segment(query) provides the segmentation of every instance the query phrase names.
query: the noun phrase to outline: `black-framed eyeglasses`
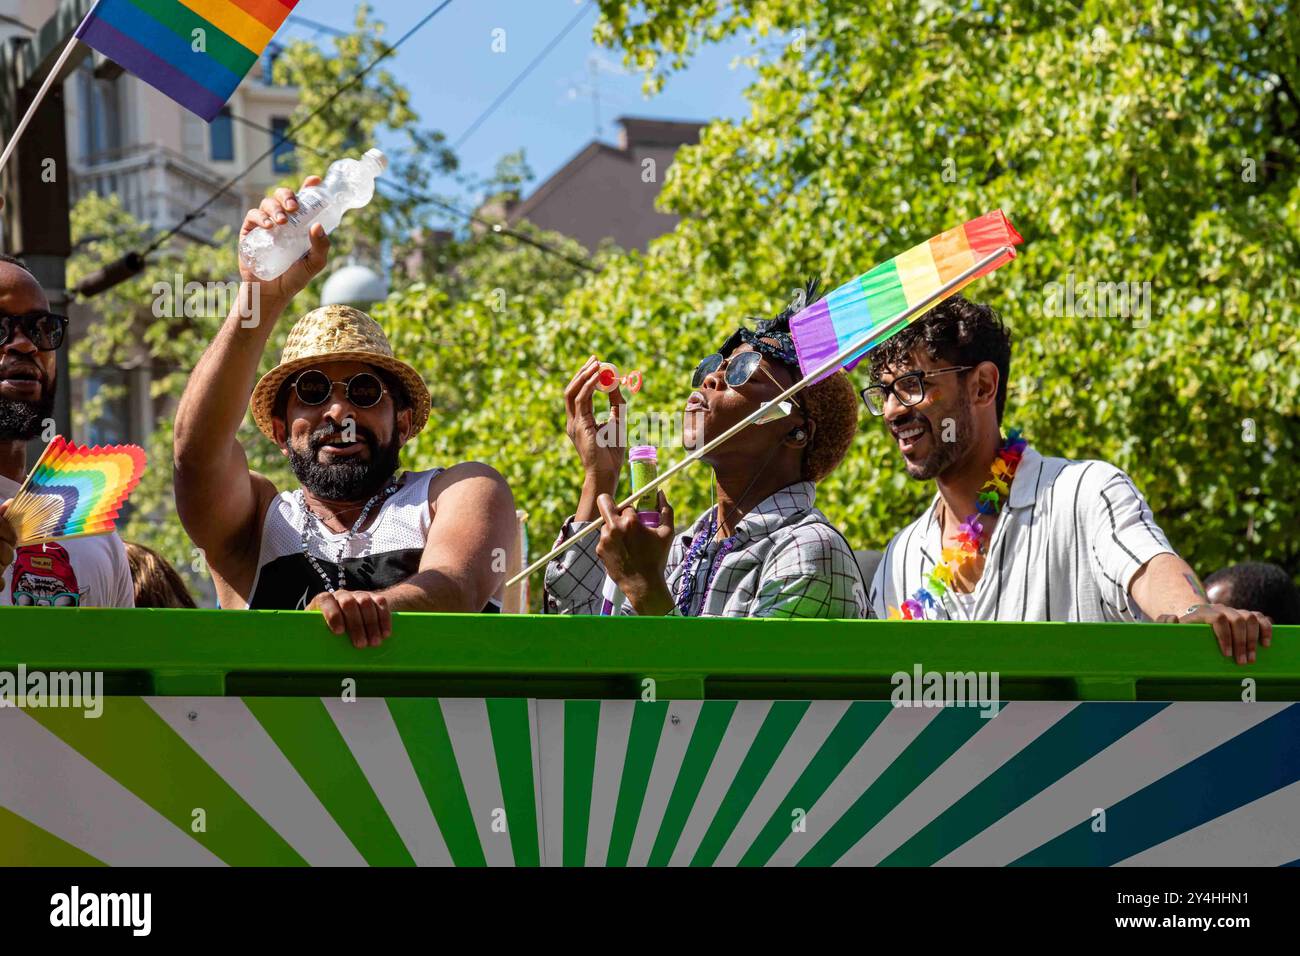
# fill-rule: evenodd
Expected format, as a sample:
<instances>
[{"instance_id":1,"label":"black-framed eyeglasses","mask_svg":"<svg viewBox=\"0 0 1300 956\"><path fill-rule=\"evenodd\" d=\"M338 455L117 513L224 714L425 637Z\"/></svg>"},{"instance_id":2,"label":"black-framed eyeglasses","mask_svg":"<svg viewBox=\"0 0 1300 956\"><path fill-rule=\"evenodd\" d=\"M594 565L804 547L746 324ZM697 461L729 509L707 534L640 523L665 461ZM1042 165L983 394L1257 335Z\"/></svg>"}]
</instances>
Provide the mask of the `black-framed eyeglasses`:
<instances>
[{"instance_id":1,"label":"black-framed eyeglasses","mask_svg":"<svg viewBox=\"0 0 1300 956\"><path fill-rule=\"evenodd\" d=\"M955 366L925 371L914 371L896 377L891 384L874 383L862 389L860 395L870 412L877 417L883 415L886 402L891 393L906 408L920 403L925 398L925 379L938 375L955 372L959 373L975 368L971 366Z\"/></svg>"},{"instance_id":2,"label":"black-framed eyeglasses","mask_svg":"<svg viewBox=\"0 0 1300 956\"><path fill-rule=\"evenodd\" d=\"M379 377L370 372L360 372L343 381L333 381L322 370L311 369L301 372L291 384L300 401L309 406L321 405L329 399L336 385L344 386L346 399L357 408L370 408L376 406L387 391Z\"/></svg>"},{"instance_id":3,"label":"black-framed eyeglasses","mask_svg":"<svg viewBox=\"0 0 1300 956\"><path fill-rule=\"evenodd\" d=\"M7 345L12 339L15 329L20 329L39 351L52 351L61 347L64 342L69 321L68 317L43 310L39 310L18 315L0 314L0 347Z\"/></svg>"}]
</instances>

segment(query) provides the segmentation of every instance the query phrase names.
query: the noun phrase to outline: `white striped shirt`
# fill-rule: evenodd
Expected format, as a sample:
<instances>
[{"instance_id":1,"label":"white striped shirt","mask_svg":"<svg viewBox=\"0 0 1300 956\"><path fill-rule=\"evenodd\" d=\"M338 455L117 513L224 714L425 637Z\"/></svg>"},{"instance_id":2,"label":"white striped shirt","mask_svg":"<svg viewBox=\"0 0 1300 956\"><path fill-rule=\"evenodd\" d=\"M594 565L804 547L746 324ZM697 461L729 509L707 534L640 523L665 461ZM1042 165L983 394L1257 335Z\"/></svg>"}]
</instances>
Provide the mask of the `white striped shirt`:
<instances>
[{"instance_id":1,"label":"white striped shirt","mask_svg":"<svg viewBox=\"0 0 1300 956\"><path fill-rule=\"evenodd\" d=\"M974 590L973 606L967 607L950 595L936 598L936 608L925 608L925 619L1031 621L1130 621L1147 619L1129 595L1129 585L1140 568L1158 554L1174 552L1142 495L1123 471L1103 461L1077 461L1043 456L1031 448L1025 452L986 550L984 570ZM938 518L939 494L926 512L892 539L876 572L869 598L876 618L886 618L888 607L898 607L926 582L942 550L942 529Z\"/></svg>"}]
</instances>

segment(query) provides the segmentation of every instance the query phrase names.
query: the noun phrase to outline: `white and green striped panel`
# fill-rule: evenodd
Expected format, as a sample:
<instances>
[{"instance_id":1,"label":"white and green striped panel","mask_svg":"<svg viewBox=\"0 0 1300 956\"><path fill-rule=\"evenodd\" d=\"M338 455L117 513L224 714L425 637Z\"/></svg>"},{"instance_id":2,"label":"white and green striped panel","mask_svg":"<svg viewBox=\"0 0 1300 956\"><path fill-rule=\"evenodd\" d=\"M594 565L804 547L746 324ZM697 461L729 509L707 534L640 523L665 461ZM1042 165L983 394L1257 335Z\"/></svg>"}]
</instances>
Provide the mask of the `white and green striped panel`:
<instances>
[{"instance_id":1,"label":"white and green striped panel","mask_svg":"<svg viewBox=\"0 0 1300 956\"><path fill-rule=\"evenodd\" d=\"M764 865L1280 865L1300 861L1300 704L1009 702L990 720L975 708L893 708L888 702L700 701L667 702L493 699L112 698L96 720L78 710L0 709L0 864L653 866Z\"/></svg>"}]
</instances>

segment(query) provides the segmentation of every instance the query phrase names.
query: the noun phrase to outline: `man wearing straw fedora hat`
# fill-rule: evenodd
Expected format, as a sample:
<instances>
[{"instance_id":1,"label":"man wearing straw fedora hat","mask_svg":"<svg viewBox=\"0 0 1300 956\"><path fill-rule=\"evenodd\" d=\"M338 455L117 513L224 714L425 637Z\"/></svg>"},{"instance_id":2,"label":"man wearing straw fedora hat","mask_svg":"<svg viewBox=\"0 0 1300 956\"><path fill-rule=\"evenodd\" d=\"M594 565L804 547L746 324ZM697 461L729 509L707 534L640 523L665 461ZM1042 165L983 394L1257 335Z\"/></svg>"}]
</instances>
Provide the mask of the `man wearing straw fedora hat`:
<instances>
[{"instance_id":1,"label":"man wearing straw fedora hat","mask_svg":"<svg viewBox=\"0 0 1300 956\"><path fill-rule=\"evenodd\" d=\"M324 306L305 315L291 328L279 363L253 386L257 367L277 317L325 264L330 241L319 224L311 226L311 250L278 279L261 281L241 262L241 296L191 376L175 417L175 489L178 512L189 536L204 551L223 608L319 609L333 633L348 635L355 647L376 646L390 635L392 611L499 611L506 555L512 544L516 520L512 495L504 479L491 467L474 461L422 472L399 472L399 450L425 427L430 413L430 394L418 371L396 357L381 327L364 312L345 306ZM248 406L256 425L288 459L301 487L280 492L268 478L250 471L236 433ZM293 191L281 188L246 215L240 234L287 223L299 206Z\"/></svg>"}]
</instances>

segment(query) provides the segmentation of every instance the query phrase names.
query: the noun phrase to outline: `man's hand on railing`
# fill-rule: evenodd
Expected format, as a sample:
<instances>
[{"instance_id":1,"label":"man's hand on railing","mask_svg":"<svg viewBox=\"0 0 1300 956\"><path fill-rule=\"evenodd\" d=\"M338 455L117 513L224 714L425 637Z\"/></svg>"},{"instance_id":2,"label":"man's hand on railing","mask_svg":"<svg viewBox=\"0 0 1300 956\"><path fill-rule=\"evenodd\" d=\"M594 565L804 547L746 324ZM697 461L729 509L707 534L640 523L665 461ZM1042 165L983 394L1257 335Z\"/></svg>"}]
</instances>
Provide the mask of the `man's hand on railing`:
<instances>
[{"instance_id":1,"label":"man's hand on railing","mask_svg":"<svg viewBox=\"0 0 1300 956\"><path fill-rule=\"evenodd\" d=\"M1212 626L1216 639L1224 656L1233 657L1238 664L1255 663L1257 646L1267 647L1271 644L1272 622L1266 615L1257 612L1238 609L1220 604L1200 604L1190 608L1183 615L1165 614L1156 618L1156 623L1207 623Z\"/></svg>"},{"instance_id":2,"label":"man's hand on railing","mask_svg":"<svg viewBox=\"0 0 1300 956\"><path fill-rule=\"evenodd\" d=\"M330 630L337 635L347 635L355 648L376 647L391 634L391 610L386 597L379 592L337 590L319 594L310 602L307 609L321 611Z\"/></svg>"},{"instance_id":3,"label":"man's hand on railing","mask_svg":"<svg viewBox=\"0 0 1300 956\"><path fill-rule=\"evenodd\" d=\"M0 575L2 575L14 559L15 551L16 535L12 527L4 516L12 499L0 504Z\"/></svg>"}]
</instances>

